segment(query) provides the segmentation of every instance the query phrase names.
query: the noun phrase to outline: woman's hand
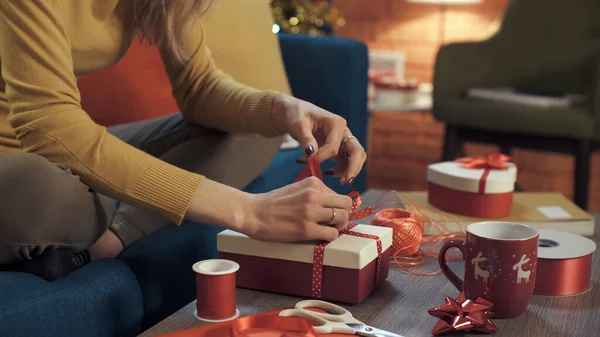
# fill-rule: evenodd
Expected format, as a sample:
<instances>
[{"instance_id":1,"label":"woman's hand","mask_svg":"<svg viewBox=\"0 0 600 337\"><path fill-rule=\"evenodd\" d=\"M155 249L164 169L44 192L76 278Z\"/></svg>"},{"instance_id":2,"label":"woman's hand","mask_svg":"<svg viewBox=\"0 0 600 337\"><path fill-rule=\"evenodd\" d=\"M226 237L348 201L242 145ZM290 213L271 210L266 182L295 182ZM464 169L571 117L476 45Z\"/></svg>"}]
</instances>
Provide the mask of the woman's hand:
<instances>
[{"instance_id":1,"label":"woman's hand","mask_svg":"<svg viewBox=\"0 0 600 337\"><path fill-rule=\"evenodd\" d=\"M360 172L366 160L366 153L361 145L346 126L346 121L341 117L311 104L288 95L283 94L276 97L274 101L272 115L275 126L283 133L287 133L299 142L304 150L307 157L318 154L320 163L330 158L340 164L340 166L325 173L338 176L342 184L352 184L355 178ZM307 159L299 159L305 162Z\"/></svg>"},{"instance_id":2,"label":"woman's hand","mask_svg":"<svg viewBox=\"0 0 600 337\"><path fill-rule=\"evenodd\" d=\"M352 201L350 197L337 194L331 190L321 181L313 176L298 182L264 194L252 195L247 212L246 222L243 227L245 234L255 239L265 241L287 242L313 240L319 240L334 241L338 236L338 231L347 227L352 205Z\"/></svg>"}]
</instances>

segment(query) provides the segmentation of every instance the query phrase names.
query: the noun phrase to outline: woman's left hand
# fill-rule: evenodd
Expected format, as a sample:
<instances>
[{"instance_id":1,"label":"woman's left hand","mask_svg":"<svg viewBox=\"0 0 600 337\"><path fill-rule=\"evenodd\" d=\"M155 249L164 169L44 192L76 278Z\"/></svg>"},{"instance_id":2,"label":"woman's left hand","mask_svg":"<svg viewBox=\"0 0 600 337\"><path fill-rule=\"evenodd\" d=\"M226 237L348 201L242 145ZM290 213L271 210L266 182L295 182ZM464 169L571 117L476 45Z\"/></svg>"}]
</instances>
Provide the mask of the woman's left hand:
<instances>
[{"instance_id":1,"label":"woman's left hand","mask_svg":"<svg viewBox=\"0 0 600 337\"><path fill-rule=\"evenodd\" d=\"M306 158L316 154L321 162L331 159L337 162L340 166L324 173L339 176L342 184L352 184L364 165L367 157L365 150L347 127L346 119L318 107L310 103L281 93L274 100L272 113L274 124L281 133L287 133L301 144L306 156L299 160L306 162Z\"/></svg>"}]
</instances>

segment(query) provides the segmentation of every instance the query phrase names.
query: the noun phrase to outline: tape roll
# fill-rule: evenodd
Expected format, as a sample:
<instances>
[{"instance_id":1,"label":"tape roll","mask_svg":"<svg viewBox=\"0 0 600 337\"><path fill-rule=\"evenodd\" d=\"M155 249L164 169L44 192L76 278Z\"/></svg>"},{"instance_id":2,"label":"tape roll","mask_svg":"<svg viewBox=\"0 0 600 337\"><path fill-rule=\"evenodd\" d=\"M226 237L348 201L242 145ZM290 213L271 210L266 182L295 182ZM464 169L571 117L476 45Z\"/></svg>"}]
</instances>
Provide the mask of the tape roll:
<instances>
[{"instance_id":1,"label":"tape roll","mask_svg":"<svg viewBox=\"0 0 600 337\"><path fill-rule=\"evenodd\" d=\"M539 230L538 257L536 283L535 282L534 294L538 295L555 296L568 296L584 293L591 289L591 275L593 254L596 249L596 243L588 238L578 235L561 231L553 230Z\"/></svg>"}]
</instances>

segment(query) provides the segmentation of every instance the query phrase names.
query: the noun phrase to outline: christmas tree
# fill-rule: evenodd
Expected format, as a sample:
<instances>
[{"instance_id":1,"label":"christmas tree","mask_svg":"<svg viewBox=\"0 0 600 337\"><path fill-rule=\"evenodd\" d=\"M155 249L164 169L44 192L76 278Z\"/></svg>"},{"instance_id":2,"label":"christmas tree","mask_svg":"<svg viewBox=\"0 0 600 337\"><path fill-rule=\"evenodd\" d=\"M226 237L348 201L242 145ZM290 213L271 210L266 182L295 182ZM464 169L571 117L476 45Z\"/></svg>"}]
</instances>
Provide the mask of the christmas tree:
<instances>
[{"instance_id":1,"label":"christmas tree","mask_svg":"<svg viewBox=\"0 0 600 337\"><path fill-rule=\"evenodd\" d=\"M314 36L321 35L332 35L335 29L346 24L345 20L337 9L332 6L332 0L270 0L275 20L273 28L273 32L277 33L306 34Z\"/></svg>"}]
</instances>

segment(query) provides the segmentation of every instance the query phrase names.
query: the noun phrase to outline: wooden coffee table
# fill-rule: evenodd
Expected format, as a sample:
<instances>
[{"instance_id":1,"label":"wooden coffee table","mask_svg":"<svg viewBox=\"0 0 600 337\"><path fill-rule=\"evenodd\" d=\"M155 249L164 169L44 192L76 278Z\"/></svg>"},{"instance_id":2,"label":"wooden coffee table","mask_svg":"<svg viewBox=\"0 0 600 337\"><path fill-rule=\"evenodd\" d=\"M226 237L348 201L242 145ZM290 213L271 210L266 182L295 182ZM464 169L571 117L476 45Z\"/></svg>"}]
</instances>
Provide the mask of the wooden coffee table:
<instances>
[{"instance_id":1,"label":"wooden coffee table","mask_svg":"<svg viewBox=\"0 0 600 337\"><path fill-rule=\"evenodd\" d=\"M416 276L405 272L392 264L388 278L373 294L360 304L354 305L341 305L353 313L356 318L372 326L409 337L431 336L431 330L439 320L427 314L427 309L443 304L445 296L457 297L458 293L456 289L441 273L434 276ZM538 336L542 337L565 336L591 337L600 335L600 263L597 252L593 260L592 282L593 288L585 294L569 297L556 297L534 296L525 314L513 319L491 319L499 329L495 336ZM242 317L294 306L301 298L243 289L237 289L237 304ZM196 305L194 301L143 333L141 337L159 336L163 334L192 328L206 324L195 319L193 313ZM431 260L414 271L427 272L438 270L437 261ZM373 203L375 199L381 195L381 191L370 190L363 195L366 203ZM464 274L464 265L459 262L450 262L451 268L459 275ZM600 248L599 230L597 225L595 234L592 238ZM477 334L463 334L463 336L482 336ZM364 219L362 223L369 223L371 219ZM596 214L596 221L600 220L600 214Z\"/></svg>"}]
</instances>

